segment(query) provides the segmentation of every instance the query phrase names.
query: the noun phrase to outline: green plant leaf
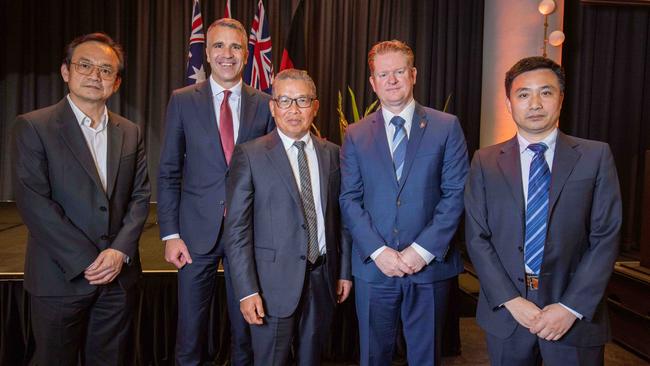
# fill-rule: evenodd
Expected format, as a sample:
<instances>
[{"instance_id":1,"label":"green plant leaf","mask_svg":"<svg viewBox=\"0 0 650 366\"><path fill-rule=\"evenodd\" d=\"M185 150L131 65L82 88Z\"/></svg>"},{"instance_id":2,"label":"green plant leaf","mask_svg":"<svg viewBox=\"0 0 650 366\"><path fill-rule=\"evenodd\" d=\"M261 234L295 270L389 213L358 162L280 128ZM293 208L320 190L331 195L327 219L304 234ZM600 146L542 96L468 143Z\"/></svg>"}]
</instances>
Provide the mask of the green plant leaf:
<instances>
[{"instance_id":1,"label":"green plant leaf","mask_svg":"<svg viewBox=\"0 0 650 366\"><path fill-rule=\"evenodd\" d=\"M445 102L444 107L442 111L445 112L447 112L448 107L450 100L452 96L452 93L450 93L447 97Z\"/></svg>"},{"instance_id":2,"label":"green plant leaf","mask_svg":"<svg viewBox=\"0 0 650 366\"><path fill-rule=\"evenodd\" d=\"M364 117L375 111L377 108L379 100L375 100L374 102L367 107L364 113Z\"/></svg>"},{"instance_id":3,"label":"green plant leaf","mask_svg":"<svg viewBox=\"0 0 650 366\"><path fill-rule=\"evenodd\" d=\"M350 86L348 86L348 91L350 96L353 115L353 121L355 122L359 121L359 114L357 106L356 97Z\"/></svg>"}]
</instances>

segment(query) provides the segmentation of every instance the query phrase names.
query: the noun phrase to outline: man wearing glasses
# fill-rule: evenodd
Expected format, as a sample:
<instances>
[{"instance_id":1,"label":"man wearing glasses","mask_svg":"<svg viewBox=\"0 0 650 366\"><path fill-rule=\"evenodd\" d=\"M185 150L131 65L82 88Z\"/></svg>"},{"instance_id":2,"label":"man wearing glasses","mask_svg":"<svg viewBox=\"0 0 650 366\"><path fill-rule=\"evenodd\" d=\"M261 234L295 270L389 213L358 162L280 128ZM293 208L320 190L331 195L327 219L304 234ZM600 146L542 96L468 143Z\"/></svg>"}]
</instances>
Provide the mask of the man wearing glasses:
<instances>
[{"instance_id":1,"label":"man wearing glasses","mask_svg":"<svg viewBox=\"0 0 650 366\"><path fill-rule=\"evenodd\" d=\"M21 216L29 231L26 253L24 284L30 295L31 323L35 340L35 363L39 365L76 365L78 360L85 365L124 365L135 296L135 284L141 271L138 249L138 241L147 216L150 195L143 136L137 125L107 110L105 103L119 88L124 61L121 47L104 33L94 33L78 37L66 47L66 55L61 67L61 73L70 93L58 103L17 117L13 145L15 199Z\"/></svg>"},{"instance_id":2,"label":"man wearing glasses","mask_svg":"<svg viewBox=\"0 0 650 366\"><path fill-rule=\"evenodd\" d=\"M338 146L312 135L309 131L319 107L314 82L305 71L290 69L277 74L273 84L273 100L268 103L278 129L267 135L235 147L227 185L228 204L224 236L226 253L230 261L233 285L243 316L250 325L255 365L288 365L292 339L295 345L296 365L319 365L322 351L331 322L335 304L346 300L352 286L350 270L350 253L349 242L343 240L338 201L340 185Z\"/></svg>"}]
</instances>

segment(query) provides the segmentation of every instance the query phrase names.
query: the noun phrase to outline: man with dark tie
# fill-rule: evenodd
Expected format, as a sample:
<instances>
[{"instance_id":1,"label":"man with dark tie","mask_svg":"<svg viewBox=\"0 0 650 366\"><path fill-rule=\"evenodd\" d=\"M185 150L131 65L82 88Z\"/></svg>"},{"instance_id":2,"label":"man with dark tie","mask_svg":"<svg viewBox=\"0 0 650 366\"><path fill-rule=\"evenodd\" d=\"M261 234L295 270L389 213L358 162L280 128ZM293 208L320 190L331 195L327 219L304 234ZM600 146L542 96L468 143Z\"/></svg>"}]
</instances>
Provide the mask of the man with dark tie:
<instances>
[{"instance_id":1,"label":"man with dark tie","mask_svg":"<svg viewBox=\"0 0 650 366\"><path fill-rule=\"evenodd\" d=\"M92 365L121 365L125 362L136 296L135 285L141 273L138 243L148 212L150 193L143 135L138 126L107 109L106 102L119 88L124 61L123 48L106 34L94 33L78 37L67 45L60 72L69 89L69 94L56 104L17 117L14 133L13 159L15 196L17 207L29 232L26 251L24 285L30 296L30 319L35 342L34 364L39 365Z\"/></svg>"},{"instance_id":2,"label":"man with dark tie","mask_svg":"<svg viewBox=\"0 0 650 366\"><path fill-rule=\"evenodd\" d=\"M243 84L242 76L247 57L247 34L240 22L225 17L214 22L207 30L206 55L212 71L209 80L174 91L168 105L158 178L158 216L161 237L165 244L165 259L178 268L178 316L176 346L176 360L178 365L197 365L205 363L207 352L206 344L210 300L216 288L216 277L219 259L224 254L221 239L223 217L225 213L225 182L235 144L244 142L268 133L274 126L268 107L270 96ZM229 314L232 332L232 365L248 365L253 361L248 326L240 314L238 300L233 297L227 258L223 258Z\"/></svg>"},{"instance_id":3,"label":"man with dark tie","mask_svg":"<svg viewBox=\"0 0 650 366\"><path fill-rule=\"evenodd\" d=\"M391 365L398 324L400 319L407 346L407 358L410 365L439 365L441 337L451 283L463 269L459 254L452 243L463 209L462 196L468 165L465 140L458 119L454 116L422 106L413 99L413 89L417 74L412 50L401 41L385 41L374 45L368 55L370 82L381 103L381 109L348 128L342 148L341 161L342 186L340 202L343 220L352 237L352 269L355 279L357 316L359 321L361 365Z\"/></svg>"},{"instance_id":4,"label":"man with dark tie","mask_svg":"<svg viewBox=\"0 0 650 366\"><path fill-rule=\"evenodd\" d=\"M350 243L343 238L338 201L340 186L339 151L337 146L308 132L319 108L314 82L305 71L290 69L278 73L273 84L273 100L268 104L278 128L268 135L236 147L227 183L228 204L224 237L226 253L230 261L233 285L243 315L251 328L255 365L282 365L288 365L292 341L297 364L306 366L319 365L336 304L346 300L352 286L350 270Z\"/></svg>"},{"instance_id":5,"label":"man with dark tie","mask_svg":"<svg viewBox=\"0 0 650 366\"><path fill-rule=\"evenodd\" d=\"M546 365L603 365L604 345L610 337L609 324L603 296L617 256L621 221L621 201L614 160L607 144L566 135L557 129L565 88L563 68L548 58L529 57L518 61L505 76L506 106L517 126L517 135L506 142L478 150L473 158L465 194L467 248L482 285L477 310L477 321L486 332L490 359L493 365L534 365L542 362Z\"/></svg>"}]
</instances>

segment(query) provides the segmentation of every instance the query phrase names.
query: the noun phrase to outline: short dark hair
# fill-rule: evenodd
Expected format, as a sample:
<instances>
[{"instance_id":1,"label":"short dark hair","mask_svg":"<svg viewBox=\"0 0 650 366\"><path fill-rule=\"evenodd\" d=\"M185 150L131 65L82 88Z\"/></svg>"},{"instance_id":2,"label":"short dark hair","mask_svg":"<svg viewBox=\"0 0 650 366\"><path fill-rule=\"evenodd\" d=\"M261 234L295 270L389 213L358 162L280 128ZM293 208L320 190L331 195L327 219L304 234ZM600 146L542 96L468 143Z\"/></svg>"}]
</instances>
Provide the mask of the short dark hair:
<instances>
[{"instance_id":1,"label":"short dark hair","mask_svg":"<svg viewBox=\"0 0 650 366\"><path fill-rule=\"evenodd\" d=\"M317 92L315 84L313 80L305 70L293 69L285 69L279 73L275 76L273 82L273 86L277 81L292 80L297 80L305 82L309 88L311 93L312 93L312 97L317 98ZM275 87L273 90L273 97L278 97L275 93Z\"/></svg>"},{"instance_id":2,"label":"short dark hair","mask_svg":"<svg viewBox=\"0 0 650 366\"><path fill-rule=\"evenodd\" d=\"M561 92L564 93L565 89L565 74L563 68L558 64L549 58L538 56L534 56L521 59L508 70L505 76L505 89L506 95L509 99L512 85L513 82L516 77L523 73L539 69L549 69L557 76Z\"/></svg>"},{"instance_id":3,"label":"short dark hair","mask_svg":"<svg viewBox=\"0 0 650 366\"><path fill-rule=\"evenodd\" d=\"M238 20L230 18L222 18L214 21L208 28L205 34L206 36L206 42L207 40L207 35L210 31L212 29L216 27L224 27L232 29L238 31L242 37L243 46L245 50L248 43L248 35L244 27Z\"/></svg>"},{"instance_id":4,"label":"short dark hair","mask_svg":"<svg viewBox=\"0 0 650 366\"><path fill-rule=\"evenodd\" d=\"M65 56L63 61L68 67L72 61L73 54L76 47L83 43L90 42L96 42L104 44L112 49L115 53L118 59L118 72L122 71L124 67L124 52L122 46L105 33L97 32L95 33L86 34L76 38L67 45L64 50L64 54Z\"/></svg>"}]
</instances>

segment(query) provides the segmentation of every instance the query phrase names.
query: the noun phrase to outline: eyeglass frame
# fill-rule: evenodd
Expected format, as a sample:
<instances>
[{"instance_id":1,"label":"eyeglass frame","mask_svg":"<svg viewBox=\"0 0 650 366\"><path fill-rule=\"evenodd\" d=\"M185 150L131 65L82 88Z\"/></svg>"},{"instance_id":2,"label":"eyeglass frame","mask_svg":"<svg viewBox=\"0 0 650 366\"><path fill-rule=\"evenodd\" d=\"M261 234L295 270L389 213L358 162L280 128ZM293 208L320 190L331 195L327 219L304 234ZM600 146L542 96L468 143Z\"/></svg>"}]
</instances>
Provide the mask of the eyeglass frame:
<instances>
[{"instance_id":1,"label":"eyeglass frame","mask_svg":"<svg viewBox=\"0 0 650 366\"><path fill-rule=\"evenodd\" d=\"M273 100L278 108L283 110L290 109L293 104L295 103L298 108L303 109L309 108L313 106L313 102L317 100L317 97L311 96L300 96L297 98L291 98L286 96L282 96L279 98L273 98ZM280 98L286 98L285 101L287 100L291 101L289 103L286 107L282 107L280 104ZM309 100L309 104L305 106L301 106L299 102L297 101L300 99L307 99Z\"/></svg>"},{"instance_id":2,"label":"eyeglass frame","mask_svg":"<svg viewBox=\"0 0 650 366\"><path fill-rule=\"evenodd\" d=\"M70 65L74 65L75 71L80 74L86 76L91 75L98 70L100 70L99 74L101 79L107 81L112 81L116 80L119 76L119 71L108 67L99 65L93 64L89 62L69 62ZM90 70L87 74L79 70L83 66L91 66ZM103 77L106 76L100 72L105 70L114 73L108 77L110 78Z\"/></svg>"}]
</instances>

